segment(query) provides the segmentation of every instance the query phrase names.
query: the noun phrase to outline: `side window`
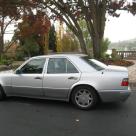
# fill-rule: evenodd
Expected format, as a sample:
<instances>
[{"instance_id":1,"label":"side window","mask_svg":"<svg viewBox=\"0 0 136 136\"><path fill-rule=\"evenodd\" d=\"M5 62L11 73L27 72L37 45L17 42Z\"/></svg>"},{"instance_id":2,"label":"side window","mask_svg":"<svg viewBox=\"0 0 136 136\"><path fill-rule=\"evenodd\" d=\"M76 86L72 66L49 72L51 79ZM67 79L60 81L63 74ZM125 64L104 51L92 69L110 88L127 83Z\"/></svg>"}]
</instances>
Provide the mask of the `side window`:
<instances>
[{"instance_id":1,"label":"side window","mask_svg":"<svg viewBox=\"0 0 136 136\"><path fill-rule=\"evenodd\" d=\"M61 73L59 74L68 73L78 73L77 69L76 69L72 63L65 58L53 58L49 59L49 60L47 72L49 74L54 74Z\"/></svg>"},{"instance_id":2,"label":"side window","mask_svg":"<svg viewBox=\"0 0 136 136\"><path fill-rule=\"evenodd\" d=\"M75 67L71 62L67 60L67 73L78 73L78 71Z\"/></svg>"},{"instance_id":3,"label":"side window","mask_svg":"<svg viewBox=\"0 0 136 136\"><path fill-rule=\"evenodd\" d=\"M24 74L38 74L42 73L45 62L45 58L41 58L43 59L35 59L31 60L21 68L21 73Z\"/></svg>"},{"instance_id":4,"label":"side window","mask_svg":"<svg viewBox=\"0 0 136 136\"><path fill-rule=\"evenodd\" d=\"M66 73L66 62L65 58L53 58L49 59L48 67L47 72L48 73L52 73L50 74L57 73Z\"/></svg>"}]
</instances>

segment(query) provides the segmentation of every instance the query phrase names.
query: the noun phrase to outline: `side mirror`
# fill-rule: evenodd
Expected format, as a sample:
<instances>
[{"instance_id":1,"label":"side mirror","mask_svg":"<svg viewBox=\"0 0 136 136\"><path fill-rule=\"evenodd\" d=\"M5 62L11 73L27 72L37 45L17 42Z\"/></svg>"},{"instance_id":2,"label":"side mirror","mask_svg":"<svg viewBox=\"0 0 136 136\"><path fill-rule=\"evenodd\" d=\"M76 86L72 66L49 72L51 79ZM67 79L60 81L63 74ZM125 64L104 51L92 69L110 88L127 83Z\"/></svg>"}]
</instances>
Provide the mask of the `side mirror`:
<instances>
[{"instance_id":1,"label":"side mirror","mask_svg":"<svg viewBox=\"0 0 136 136\"><path fill-rule=\"evenodd\" d=\"M16 72L16 74L21 74L21 70L19 68Z\"/></svg>"}]
</instances>

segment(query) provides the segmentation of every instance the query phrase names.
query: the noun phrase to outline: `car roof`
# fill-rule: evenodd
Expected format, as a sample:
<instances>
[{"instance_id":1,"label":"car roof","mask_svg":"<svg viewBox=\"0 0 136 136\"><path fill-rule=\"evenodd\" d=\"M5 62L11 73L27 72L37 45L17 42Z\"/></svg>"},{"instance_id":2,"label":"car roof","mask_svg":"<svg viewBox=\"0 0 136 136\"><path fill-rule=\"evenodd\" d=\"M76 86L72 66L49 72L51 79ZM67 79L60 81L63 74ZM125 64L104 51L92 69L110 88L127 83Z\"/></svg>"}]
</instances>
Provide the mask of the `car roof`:
<instances>
[{"instance_id":1,"label":"car roof","mask_svg":"<svg viewBox=\"0 0 136 136\"><path fill-rule=\"evenodd\" d=\"M50 57L48 58L53 57L75 57L73 56L81 57L88 56L84 54L50 54L48 55L44 55L32 57L33 58L40 58L44 57L42 58L47 57L47 58Z\"/></svg>"},{"instance_id":2,"label":"car roof","mask_svg":"<svg viewBox=\"0 0 136 136\"><path fill-rule=\"evenodd\" d=\"M64 59L64 57L70 59L77 68L82 72L89 72L92 71L90 72L95 71L97 70L92 67L90 67L90 65L83 60L78 58L82 57L86 57L88 55L84 54L76 54L72 53L68 54L64 53L65 54L52 54L48 55L36 56L29 59L28 61L32 59L48 58L59 58L63 57Z\"/></svg>"}]
</instances>

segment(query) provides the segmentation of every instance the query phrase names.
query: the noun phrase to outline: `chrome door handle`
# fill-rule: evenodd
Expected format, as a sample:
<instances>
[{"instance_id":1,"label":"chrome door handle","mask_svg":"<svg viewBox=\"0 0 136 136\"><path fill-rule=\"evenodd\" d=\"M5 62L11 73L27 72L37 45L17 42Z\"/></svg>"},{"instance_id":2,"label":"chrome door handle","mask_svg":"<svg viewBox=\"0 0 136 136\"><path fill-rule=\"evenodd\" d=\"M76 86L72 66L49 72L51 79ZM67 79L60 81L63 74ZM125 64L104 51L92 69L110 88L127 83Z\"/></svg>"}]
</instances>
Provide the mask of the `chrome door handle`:
<instances>
[{"instance_id":1,"label":"chrome door handle","mask_svg":"<svg viewBox=\"0 0 136 136\"><path fill-rule=\"evenodd\" d=\"M70 77L67 79L72 80L77 80L79 78L75 77Z\"/></svg>"},{"instance_id":2,"label":"chrome door handle","mask_svg":"<svg viewBox=\"0 0 136 136\"><path fill-rule=\"evenodd\" d=\"M36 77L33 79L37 79L42 80L42 77Z\"/></svg>"}]
</instances>

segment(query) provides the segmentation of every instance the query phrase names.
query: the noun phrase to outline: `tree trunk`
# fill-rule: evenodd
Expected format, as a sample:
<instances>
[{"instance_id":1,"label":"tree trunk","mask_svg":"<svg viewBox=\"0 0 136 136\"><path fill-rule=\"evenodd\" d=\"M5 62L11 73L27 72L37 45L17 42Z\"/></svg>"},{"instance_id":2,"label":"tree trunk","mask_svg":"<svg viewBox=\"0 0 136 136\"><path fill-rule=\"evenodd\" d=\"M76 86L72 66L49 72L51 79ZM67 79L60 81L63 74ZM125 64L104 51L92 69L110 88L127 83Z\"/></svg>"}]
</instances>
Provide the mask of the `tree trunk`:
<instances>
[{"instance_id":1,"label":"tree trunk","mask_svg":"<svg viewBox=\"0 0 136 136\"><path fill-rule=\"evenodd\" d=\"M83 38L82 34L78 35L77 37L79 41L82 53L87 54L88 54L86 45L84 40L84 36Z\"/></svg>"},{"instance_id":2,"label":"tree trunk","mask_svg":"<svg viewBox=\"0 0 136 136\"><path fill-rule=\"evenodd\" d=\"M0 40L0 57L2 55L4 47L4 37L1 33Z\"/></svg>"},{"instance_id":3,"label":"tree trunk","mask_svg":"<svg viewBox=\"0 0 136 136\"><path fill-rule=\"evenodd\" d=\"M0 28L0 58L2 56L4 48L4 25L5 17L3 15L1 20L2 22L1 21L2 24Z\"/></svg>"},{"instance_id":4,"label":"tree trunk","mask_svg":"<svg viewBox=\"0 0 136 136\"><path fill-rule=\"evenodd\" d=\"M101 45L102 39L97 36L93 36L95 37L92 37L93 45L93 50L94 58L99 59L101 58Z\"/></svg>"}]
</instances>

